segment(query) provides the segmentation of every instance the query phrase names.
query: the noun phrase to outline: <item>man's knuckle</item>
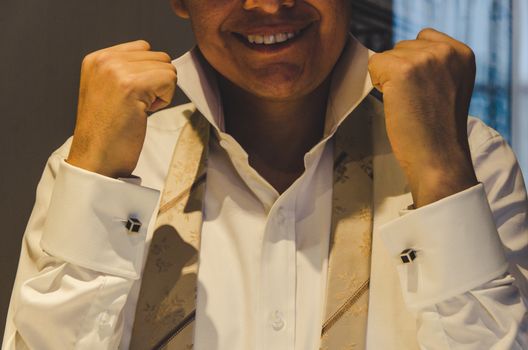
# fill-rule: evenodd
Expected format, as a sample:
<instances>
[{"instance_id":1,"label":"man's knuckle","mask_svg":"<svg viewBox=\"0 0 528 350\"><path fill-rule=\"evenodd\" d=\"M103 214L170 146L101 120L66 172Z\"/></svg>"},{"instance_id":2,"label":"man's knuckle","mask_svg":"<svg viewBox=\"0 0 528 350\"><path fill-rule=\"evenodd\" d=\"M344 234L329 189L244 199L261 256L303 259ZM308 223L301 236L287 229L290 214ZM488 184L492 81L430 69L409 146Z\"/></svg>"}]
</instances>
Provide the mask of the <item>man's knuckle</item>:
<instances>
[{"instance_id":1,"label":"man's knuckle","mask_svg":"<svg viewBox=\"0 0 528 350\"><path fill-rule=\"evenodd\" d=\"M118 77L118 86L120 90L126 94L130 94L137 90L139 84L137 78L132 75L128 74L123 74Z\"/></svg>"},{"instance_id":2,"label":"man's knuckle","mask_svg":"<svg viewBox=\"0 0 528 350\"><path fill-rule=\"evenodd\" d=\"M169 70L168 73L168 75L171 81L174 82L177 80L177 72L174 70Z\"/></svg>"},{"instance_id":3,"label":"man's knuckle","mask_svg":"<svg viewBox=\"0 0 528 350\"><path fill-rule=\"evenodd\" d=\"M427 27L420 30L417 36L419 38L426 36L427 36L433 32L435 30L431 29L433 28Z\"/></svg>"},{"instance_id":4,"label":"man's knuckle","mask_svg":"<svg viewBox=\"0 0 528 350\"><path fill-rule=\"evenodd\" d=\"M104 51L105 52L97 52L94 56L93 61L95 65L100 66L104 66L109 65L109 64L112 60L112 54L108 52Z\"/></svg>"},{"instance_id":5,"label":"man's knuckle","mask_svg":"<svg viewBox=\"0 0 528 350\"><path fill-rule=\"evenodd\" d=\"M402 79L406 79L410 78L414 76L417 68L417 65L409 61L403 60L399 63L399 68L400 76Z\"/></svg>"},{"instance_id":6,"label":"man's knuckle","mask_svg":"<svg viewBox=\"0 0 528 350\"><path fill-rule=\"evenodd\" d=\"M98 69L97 71L104 76L115 79L120 77L123 73L122 65L120 62L116 61L107 60L103 63L98 64Z\"/></svg>"},{"instance_id":7,"label":"man's knuckle","mask_svg":"<svg viewBox=\"0 0 528 350\"><path fill-rule=\"evenodd\" d=\"M160 53L161 59L165 62L171 62L172 59L171 59L170 55L164 52L162 52Z\"/></svg>"},{"instance_id":8,"label":"man's knuckle","mask_svg":"<svg viewBox=\"0 0 528 350\"><path fill-rule=\"evenodd\" d=\"M419 60L421 64L427 67L433 66L436 63L437 59L436 55L433 53L429 51L422 51L419 56Z\"/></svg>"},{"instance_id":9,"label":"man's knuckle","mask_svg":"<svg viewBox=\"0 0 528 350\"><path fill-rule=\"evenodd\" d=\"M145 50L150 50L151 47L149 42L143 39L139 39L138 41L140 45L144 46Z\"/></svg>"},{"instance_id":10,"label":"man's knuckle","mask_svg":"<svg viewBox=\"0 0 528 350\"><path fill-rule=\"evenodd\" d=\"M82 63L82 67L88 67L92 66L95 62L96 57L97 53L95 52L93 52L88 54L83 58Z\"/></svg>"},{"instance_id":11,"label":"man's knuckle","mask_svg":"<svg viewBox=\"0 0 528 350\"><path fill-rule=\"evenodd\" d=\"M447 43L443 42L438 42L437 45L438 50L444 58L451 59L457 56L458 52L457 51L453 46Z\"/></svg>"}]
</instances>

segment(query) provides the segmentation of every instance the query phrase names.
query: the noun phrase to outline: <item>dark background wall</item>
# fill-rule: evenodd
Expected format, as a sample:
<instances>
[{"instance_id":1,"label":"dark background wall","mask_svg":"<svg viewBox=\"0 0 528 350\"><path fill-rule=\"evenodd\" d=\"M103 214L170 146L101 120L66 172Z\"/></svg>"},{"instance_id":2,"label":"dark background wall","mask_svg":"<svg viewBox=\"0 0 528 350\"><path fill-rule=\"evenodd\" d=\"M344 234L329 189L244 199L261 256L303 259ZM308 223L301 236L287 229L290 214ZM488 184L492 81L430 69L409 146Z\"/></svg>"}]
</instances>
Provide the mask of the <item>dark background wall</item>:
<instances>
[{"instance_id":1,"label":"dark background wall","mask_svg":"<svg viewBox=\"0 0 528 350\"><path fill-rule=\"evenodd\" d=\"M64 0L0 0L0 145L0 224L2 239L0 254L0 338L3 332L11 290L16 271L22 236L33 205L36 186L48 156L72 134L75 122L80 67L83 57L90 52L119 43L143 38L151 43L153 50L165 51L175 58L193 46L193 38L189 23L177 18L170 8L168 0L153 1L143 0L94 0L86 1ZM351 29L366 45L376 50L388 49L391 44L391 0L354 0L354 14ZM178 104L187 100L179 91L172 104Z\"/></svg>"},{"instance_id":2,"label":"dark background wall","mask_svg":"<svg viewBox=\"0 0 528 350\"><path fill-rule=\"evenodd\" d=\"M79 71L82 59L87 53L119 43L142 38L150 42L154 50L165 51L175 58L194 45L189 23L178 19L173 13L167 0L154 1L128 0L94 0L86 1L64 0L0 0L0 139L0 214L1 232L0 265L2 273L0 279L0 340L3 335L5 318L17 265L22 236L33 205L36 186L48 156L72 134L75 121L79 79ZM175 98L178 102L183 100L181 93Z\"/></svg>"}]
</instances>

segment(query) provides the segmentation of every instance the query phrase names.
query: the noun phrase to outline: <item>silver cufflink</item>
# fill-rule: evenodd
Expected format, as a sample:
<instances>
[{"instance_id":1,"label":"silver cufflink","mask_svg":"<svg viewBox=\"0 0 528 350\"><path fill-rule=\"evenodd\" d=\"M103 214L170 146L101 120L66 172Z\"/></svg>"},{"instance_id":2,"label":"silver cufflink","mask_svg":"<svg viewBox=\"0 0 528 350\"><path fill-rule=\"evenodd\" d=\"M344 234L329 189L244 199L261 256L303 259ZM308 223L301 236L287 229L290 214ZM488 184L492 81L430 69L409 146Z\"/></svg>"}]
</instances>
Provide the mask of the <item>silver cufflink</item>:
<instances>
[{"instance_id":1,"label":"silver cufflink","mask_svg":"<svg viewBox=\"0 0 528 350\"><path fill-rule=\"evenodd\" d=\"M141 221L136 218L130 217L129 217L125 223L125 225L128 231L131 232L138 233L142 225Z\"/></svg>"},{"instance_id":2,"label":"silver cufflink","mask_svg":"<svg viewBox=\"0 0 528 350\"><path fill-rule=\"evenodd\" d=\"M417 252L413 249L409 248L404 250L400 253L400 258L403 263L409 263L416 259L416 254Z\"/></svg>"}]
</instances>

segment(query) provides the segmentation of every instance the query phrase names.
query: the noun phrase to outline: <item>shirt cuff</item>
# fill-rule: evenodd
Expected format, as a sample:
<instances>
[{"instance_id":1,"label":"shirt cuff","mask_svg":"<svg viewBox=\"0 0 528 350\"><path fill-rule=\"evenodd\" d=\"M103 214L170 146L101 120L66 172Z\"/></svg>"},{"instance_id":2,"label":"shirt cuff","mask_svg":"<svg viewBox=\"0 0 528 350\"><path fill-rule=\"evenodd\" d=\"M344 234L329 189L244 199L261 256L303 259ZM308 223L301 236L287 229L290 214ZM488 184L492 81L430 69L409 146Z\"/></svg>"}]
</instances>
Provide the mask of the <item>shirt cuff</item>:
<instances>
[{"instance_id":1,"label":"shirt cuff","mask_svg":"<svg viewBox=\"0 0 528 350\"><path fill-rule=\"evenodd\" d=\"M507 270L508 265L483 185L479 184L470 188L415 210L404 210L400 213L404 215L380 227L380 233L387 249L395 263L398 271L404 299L409 308L418 309L437 303L475 288L503 274ZM399 254L408 248L416 251L416 259L404 264Z\"/></svg>"},{"instance_id":2,"label":"shirt cuff","mask_svg":"<svg viewBox=\"0 0 528 350\"><path fill-rule=\"evenodd\" d=\"M87 171L69 164L62 159L55 182L41 241L41 246L46 252L67 262L100 272L135 279L139 279L144 254L147 229L159 198L159 191ZM124 225L129 218L136 218L141 223L138 232L129 231Z\"/></svg>"}]
</instances>

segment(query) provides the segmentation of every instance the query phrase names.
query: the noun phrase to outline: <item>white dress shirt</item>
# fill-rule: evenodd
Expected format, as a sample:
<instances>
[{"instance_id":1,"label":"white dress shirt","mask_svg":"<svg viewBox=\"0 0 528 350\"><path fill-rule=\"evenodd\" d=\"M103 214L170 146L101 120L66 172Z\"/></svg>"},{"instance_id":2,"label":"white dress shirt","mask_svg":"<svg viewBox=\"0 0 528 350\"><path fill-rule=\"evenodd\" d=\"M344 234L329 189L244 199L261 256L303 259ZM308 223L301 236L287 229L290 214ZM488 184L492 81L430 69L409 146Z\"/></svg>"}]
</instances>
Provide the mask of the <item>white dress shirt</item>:
<instances>
[{"instance_id":1,"label":"white dress shirt","mask_svg":"<svg viewBox=\"0 0 528 350\"><path fill-rule=\"evenodd\" d=\"M180 87L194 103L158 112L150 117L144 147L135 173L141 180L140 185L128 179L112 179L71 166L65 162L71 143L70 139L50 157L37 190L36 202L25 235L2 348L77 349L128 348L141 279L141 273L152 234L160 193L182 122L181 115L196 107L209 119L220 141L211 140L201 245L195 337L195 349L259 349L318 349L325 296L331 209L333 168L332 137L340 123L372 89L365 65L365 48L356 43L342 58L334 74L350 78L344 84L332 88L324 139L305 155L305 173L281 195L249 165L246 151L223 129L223 116L214 77L189 53L176 61ZM518 288L526 291L527 245L527 203L523 180L513 153L501 137L475 118L469 118L468 131L474 166L481 184L422 208L410 211L401 206L401 215L380 228L387 257L397 272L401 285L392 286L405 302L404 312L418 324L406 344L427 349L528 349L526 307ZM403 349L396 338L379 326L385 318L385 327L392 328L390 308L372 298L369 310L368 349L377 349L388 341L384 349ZM420 263L411 268L397 260L399 253L409 246L418 250ZM122 221L133 215L145 222L138 235L128 235ZM373 283L370 293L384 293ZM374 266L378 258L373 253Z\"/></svg>"}]
</instances>

